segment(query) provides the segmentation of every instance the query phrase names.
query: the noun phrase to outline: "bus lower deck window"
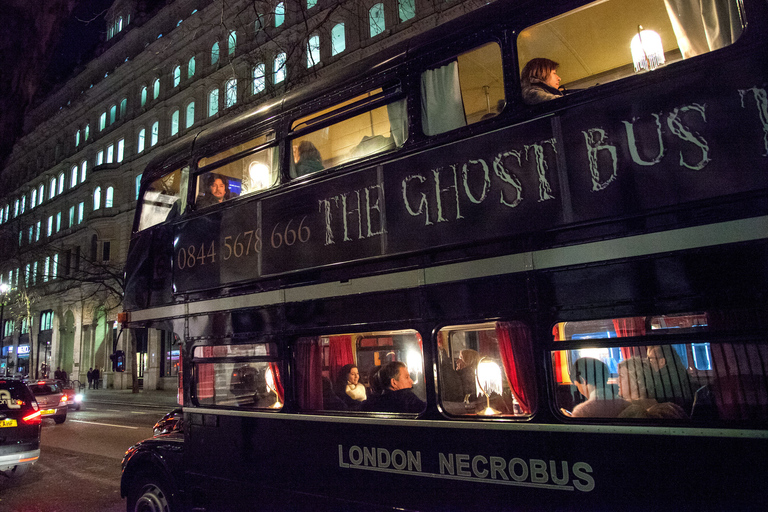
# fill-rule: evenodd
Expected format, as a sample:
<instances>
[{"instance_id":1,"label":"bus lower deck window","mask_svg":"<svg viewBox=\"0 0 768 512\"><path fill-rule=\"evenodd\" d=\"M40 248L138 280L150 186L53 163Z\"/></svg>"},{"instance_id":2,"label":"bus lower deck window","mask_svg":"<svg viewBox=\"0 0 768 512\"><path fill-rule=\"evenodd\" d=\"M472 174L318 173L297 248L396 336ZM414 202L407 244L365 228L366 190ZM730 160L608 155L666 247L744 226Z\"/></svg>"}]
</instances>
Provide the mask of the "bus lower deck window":
<instances>
[{"instance_id":1,"label":"bus lower deck window","mask_svg":"<svg viewBox=\"0 0 768 512\"><path fill-rule=\"evenodd\" d=\"M438 352L439 396L444 411L452 415L497 417L528 416L535 412L536 394L530 330L523 322L490 322L482 324L445 327L438 332Z\"/></svg>"},{"instance_id":2,"label":"bus lower deck window","mask_svg":"<svg viewBox=\"0 0 768 512\"><path fill-rule=\"evenodd\" d=\"M410 330L396 331L353 333L305 338L296 341L295 362L299 407L304 410L325 411L342 411L356 414L361 412L418 413L425 408L426 393L421 338L418 332Z\"/></svg>"},{"instance_id":3,"label":"bus lower deck window","mask_svg":"<svg viewBox=\"0 0 768 512\"><path fill-rule=\"evenodd\" d=\"M565 415L580 418L616 418L626 420L670 421L736 421L763 422L768 419L768 348L760 343L720 341L715 333L739 328L735 325L715 325L706 313L621 318L557 323L553 330L554 341L572 344L572 348L551 351L557 408ZM673 341L671 336L713 332L707 342ZM609 344L602 341L632 337L633 344ZM638 340L648 340L639 345Z\"/></svg>"}]
</instances>

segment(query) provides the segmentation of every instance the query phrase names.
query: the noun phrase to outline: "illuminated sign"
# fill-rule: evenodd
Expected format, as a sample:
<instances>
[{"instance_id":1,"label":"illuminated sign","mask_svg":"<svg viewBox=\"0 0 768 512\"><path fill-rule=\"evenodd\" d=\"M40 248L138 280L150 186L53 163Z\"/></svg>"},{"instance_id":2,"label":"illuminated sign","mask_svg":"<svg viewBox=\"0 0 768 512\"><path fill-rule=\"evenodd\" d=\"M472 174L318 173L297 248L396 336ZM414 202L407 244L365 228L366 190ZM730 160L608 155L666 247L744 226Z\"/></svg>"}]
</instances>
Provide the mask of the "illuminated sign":
<instances>
[{"instance_id":1,"label":"illuminated sign","mask_svg":"<svg viewBox=\"0 0 768 512\"><path fill-rule=\"evenodd\" d=\"M29 354L30 350L30 349L29 345L21 345L23 346L19 346L18 349L17 353L20 355L24 355Z\"/></svg>"}]
</instances>

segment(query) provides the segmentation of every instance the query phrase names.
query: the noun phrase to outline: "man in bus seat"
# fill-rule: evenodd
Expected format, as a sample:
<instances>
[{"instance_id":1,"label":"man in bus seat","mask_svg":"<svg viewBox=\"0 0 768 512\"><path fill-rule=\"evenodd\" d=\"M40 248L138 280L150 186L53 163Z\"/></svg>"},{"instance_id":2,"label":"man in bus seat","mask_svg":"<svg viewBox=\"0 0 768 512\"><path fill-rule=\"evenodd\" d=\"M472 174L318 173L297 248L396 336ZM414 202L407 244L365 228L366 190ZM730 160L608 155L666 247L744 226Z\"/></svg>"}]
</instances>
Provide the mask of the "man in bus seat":
<instances>
[{"instance_id":1,"label":"man in bus seat","mask_svg":"<svg viewBox=\"0 0 768 512\"><path fill-rule=\"evenodd\" d=\"M652 375L655 391L655 398L660 402L672 402L681 406L686 410L690 410L693 403L694 393L696 386L692 383L686 367L679 355L673 347L668 345L660 346L649 346L647 350L648 361L652 370Z\"/></svg>"},{"instance_id":2,"label":"man in bus seat","mask_svg":"<svg viewBox=\"0 0 768 512\"><path fill-rule=\"evenodd\" d=\"M379 412L418 413L424 411L426 403L416 396L412 389L413 382L405 364L399 361L395 361L383 365L379 371L381 381L385 387L383 392L380 396L372 397L365 402L363 410Z\"/></svg>"},{"instance_id":3,"label":"man in bus seat","mask_svg":"<svg viewBox=\"0 0 768 512\"><path fill-rule=\"evenodd\" d=\"M600 360L585 357L577 359L570 368L570 378L582 396L588 397L586 401L575 406L570 414L563 409L564 414L576 417L605 417L616 418L630 403L614 395L614 389L608 382L610 372L607 366Z\"/></svg>"}]
</instances>

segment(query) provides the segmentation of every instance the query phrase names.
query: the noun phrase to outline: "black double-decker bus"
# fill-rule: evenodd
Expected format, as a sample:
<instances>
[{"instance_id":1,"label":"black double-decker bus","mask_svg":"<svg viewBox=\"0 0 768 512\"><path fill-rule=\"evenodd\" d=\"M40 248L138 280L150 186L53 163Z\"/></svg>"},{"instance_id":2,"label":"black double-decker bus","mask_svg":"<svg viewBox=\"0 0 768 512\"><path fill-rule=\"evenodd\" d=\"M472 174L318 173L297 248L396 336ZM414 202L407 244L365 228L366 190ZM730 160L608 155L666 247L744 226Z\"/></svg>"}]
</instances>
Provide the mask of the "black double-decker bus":
<instances>
[{"instance_id":1,"label":"black double-decker bus","mask_svg":"<svg viewBox=\"0 0 768 512\"><path fill-rule=\"evenodd\" d=\"M768 6L765 1L610 0L609 1L498 1L352 67L176 143L144 171L127 268L125 307L130 328L162 330L180 341L182 428L131 447L123 463L122 490L130 510L762 510L768 500L768 296ZM539 72L523 82L533 60Z\"/></svg>"}]
</instances>

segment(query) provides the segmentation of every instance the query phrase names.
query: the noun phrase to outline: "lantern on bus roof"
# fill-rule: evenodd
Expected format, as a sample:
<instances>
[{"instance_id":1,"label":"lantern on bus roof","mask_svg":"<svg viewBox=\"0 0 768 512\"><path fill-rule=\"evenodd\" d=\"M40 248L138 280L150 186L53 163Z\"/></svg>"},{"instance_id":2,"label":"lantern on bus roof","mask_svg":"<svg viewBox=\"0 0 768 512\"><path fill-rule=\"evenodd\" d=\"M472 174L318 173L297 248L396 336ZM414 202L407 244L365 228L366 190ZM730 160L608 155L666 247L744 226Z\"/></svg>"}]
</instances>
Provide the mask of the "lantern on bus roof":
<instances>
[{"instance_id":1,"label":"lantern on bus roof","mask_svg":"<svg viewBox=\"0 0 768 512\"><path fill-rule=\"evenodd\" d=\"M665 64L665 57L661 39L657 32L650 30L644 30L642 26L638 26L638 33L632 38L630 48L635 72L650 71Z\"/></svg>"}]
</instances>

